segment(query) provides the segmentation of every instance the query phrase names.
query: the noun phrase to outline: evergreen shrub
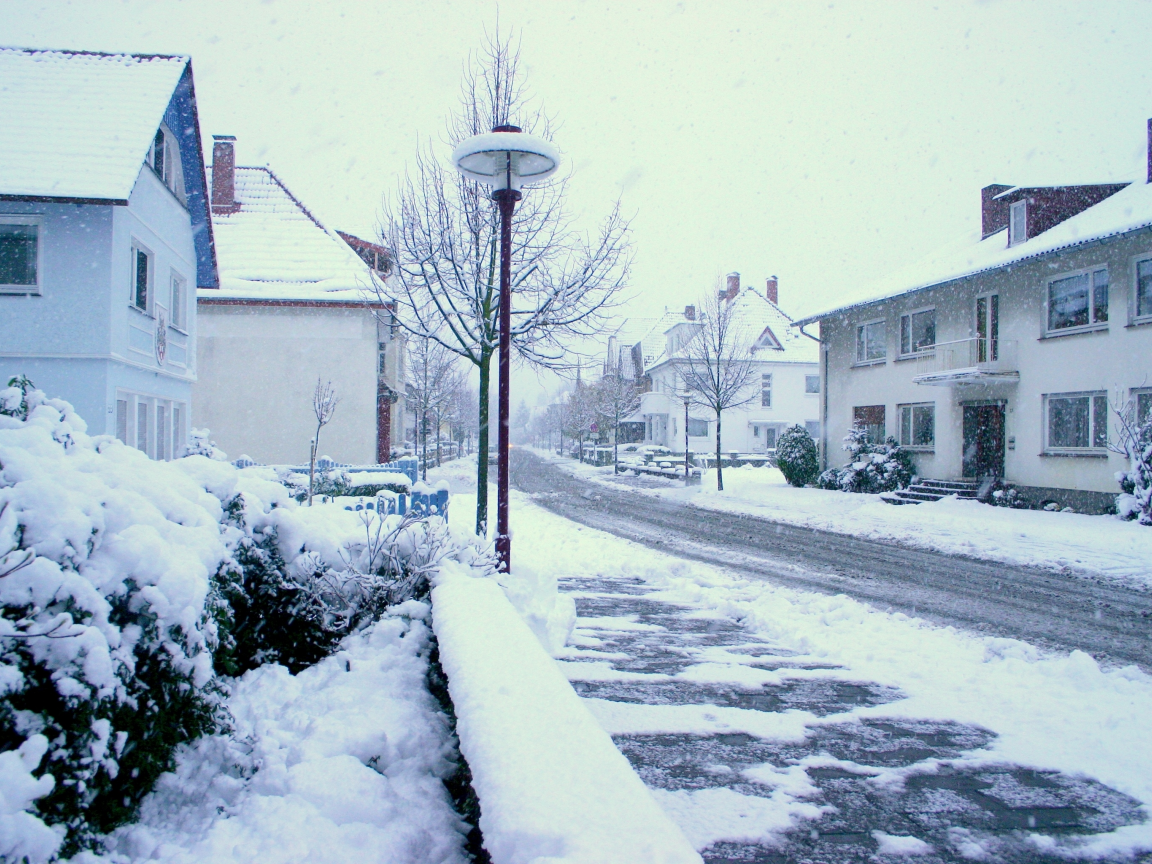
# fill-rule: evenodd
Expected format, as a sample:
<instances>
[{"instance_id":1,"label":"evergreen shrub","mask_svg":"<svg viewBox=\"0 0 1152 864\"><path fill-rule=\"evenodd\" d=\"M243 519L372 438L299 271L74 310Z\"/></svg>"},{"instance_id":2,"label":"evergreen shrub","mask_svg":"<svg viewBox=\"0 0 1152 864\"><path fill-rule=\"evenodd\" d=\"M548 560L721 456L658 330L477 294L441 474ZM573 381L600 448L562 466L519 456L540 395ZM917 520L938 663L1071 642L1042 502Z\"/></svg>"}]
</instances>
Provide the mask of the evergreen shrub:
<instances>
[{"instance_id":1,"label":"evergreen shrub","mask_svg":"<svg viewBox=\"0 0 1152 864\"><path fill-rule=\"evenodd\" d=\"M850 462L839 468L831 468L819 475L817 483L821 488L860 493L877 493L902 489L911 484L915 469L912 454L903 448L890 436L885 443L873 443L865 430L860 425L854 425L844 439L844 449L850 453Z\"/></svg>"},{"instance_id":2,"label":"evergreen shrub","mask_svg":"<svg viewBox=\"0 0 1152 864\"><path fill-rule=\"evenodd\" d=\"M783 474L790 485L801 487L814 482L819 474L819 460L817 447L811 436L805 428L799 425L794 425L782 433L776 444L776 458L777 466Z\"/></svg>"}]
</instances>

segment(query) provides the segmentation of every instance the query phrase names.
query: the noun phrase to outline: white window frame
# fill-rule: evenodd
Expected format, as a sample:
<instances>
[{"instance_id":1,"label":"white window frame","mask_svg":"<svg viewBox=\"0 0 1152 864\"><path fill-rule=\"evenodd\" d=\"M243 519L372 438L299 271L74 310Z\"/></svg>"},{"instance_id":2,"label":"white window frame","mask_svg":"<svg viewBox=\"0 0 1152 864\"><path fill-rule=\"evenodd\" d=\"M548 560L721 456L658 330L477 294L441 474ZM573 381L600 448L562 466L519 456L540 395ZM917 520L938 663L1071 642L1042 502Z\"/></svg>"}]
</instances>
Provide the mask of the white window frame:
<instances>
[{"instance_id":1,"label":"white window frame","mask_svg":"<svg viewBox=\"0 0 1152 864\"><path fill-rule=\"evenodd\" d=\"M0 225L18 225L36 227L36 281L34 285L5 284L0 286L0 294L17 295L40 295L42 291L42 280L44 255L43 231L44 225L42 216L34 214L1 214L0 219Z\"/></svg>"},{"instance_id":2,"label":"white window frame","mask_svg":"<svg viewBox=\"0 0 1152 864\"><path fill-rule=\"evenodd\" d=\"M1145 253L1134 257L1131 262L1132 282L1131 298L1129 309L1129 323L1133 325L1147 324L1152 323L1152 307L1142 316L1139 309L1139 264L1148 263L1152 268L1152 255Z\"/></svg>"},{"instance_id":3,"label":"white window frame","mask_svg":"<svg viewBox=\"0 0 1152 864\"><path fill-rule=\"evenodd\" d=\"M168 190L173 193L182 205L186 206L186 199L183 178L183 170L179 142L177 138L165 124L161 124L150 145L146 161L153 172ZM163 165L161 170L156 169L155 158L155 139L161 135L163 139Z\"/></svg>"},{"instance_id":4,"label":"white window frame","mask_svg":"<svg viewBox=\"0 0 1152 864\"><path fill-rule=\"evenodd\" d=\"M1065 272L1048 277L1044 280L1043 323L1043 336L1049 338L1108 329L1111 315L1111 274L1107 265L1103 263L1092 266ZM1088 308L1089 320L1088 324L1053 329L1049 327L1050 321L1051 288L1054 283L1086 275L1088 279ZM1096 293L1095 274L1101 271L1107 273L1109 297L1107 318L1099 321L1096 317Z\"/></svg>"},{"instance_id":5,"label":"white window frame","mask_svg":"<svg viewBox=\"0 0 1152 864\"><path fill-rule=\"evenodd\" d=\"M897 405L898 440L901 446L906 449L919 452L933 452L935 447L935 402L920 402L918 403L902 403ZM925 444L916 444L912 443L915 427L915 415L916 409L927 409L931 409L932 417L932 441ZM906 437L905 433L905 421L906 411L908 421Z\"/></svg>"},{"instance_id":6,"label":"white window frame","mask_svg":"<svg viewBox=\"0 0 1152 864\"><path fill-rule=\"evenodd\" d=\"M919 357L934 354L936 345L936 306L930 306L908 311L900 316L898 356L902 358ZM933 312L933 341L931 345L920 349L912 349L911 344L911 320L913 316L923 314L927 312ZM905 352L904 345L905 322L907 322L909 341L909 350Z\"/></svg>"},{"instance_id":7,"label":"white window frame","mask_svg":"<svg viewBox=\"0 0 1152 864\"><path fill-rule=\"evenodd\" d=\"M1138 429L1141 424L1142 418L1138 410L1141 395L1152 401L1152 387L1139 387L1131 389L1130 394L1132 409L1134 413L1134 421Z\"/></svg>"},{"instance_id":8,"label":"white window frame","mask_svg":"<svg viewBox=\"0 0 1152 864\"><path fill-rule=\"evenodd\" d=\"M760 407L765 408L772 408L773 373L762 373L760 380Z\"/></svg>"},{"instance_id":9,"label":"white window frame","mask_svg":"<svg viewBox=\"0 0 1152 864\"><path fill-rule=\"evenodd\" d=\"M1044 445L1044 453L1050 455L1107 455L1108 427L1108 399L1106 391L1076 391L1070 392L1043 394L1042 430ZM1089 446L1085 447L1057 446L1050 442L1050 408L1052 400L1081 399L1088 398ZM1097 444L1099 430L1097 424L1099 418L1097 408L1102 398L1103 406L1104 440L1102 444Z\"/></svg>"},{"instance_id":10,"label":"white window frame","mask_svg":"<svg viewBox=\"0 0 1152 864\"><path fill-rule=\"evenodd\" d=\"M821 391L821 377L819 374L813 375L809 375L805 374L805 395L818 395ZM816 384L815 389L810 389L810 382L815 380Z\"/></svg>"},{"instance_id":11,"label":"white window frame","mask_svg":"<svg viewBox=\"0 0 1152 864\"><path fill-rule=\"evenodd\" d=\"M856 341L855 366L864 366L886 363L886 347L887 338L886 317L857 323L856 328ZM877 325L881 325L882 335L879 341L882 353L875 357L868 357L866 348L871 344L867 338L868 328Z\"/></svg>"},{"instance_id":12,"label":"white window frame","mask_svg":"<svg viewBox=\"0 0 1152 864\"><path fill-rule=\"evenodd\" d=\"M133 236L131 244L131 250L129 278L129 304L130 308L149 317L153 317L155 305L155 255L152 250ZM142 251L147 257L147 281L145 303L145 308L141 308L137 303L137 290L138 256Z\"/></svg>"},{"instance_id":13,"label":"white window frame","mask_svg":"<svg viewBox=\"0 0 1152 864\"><path fill-rule=\"evenodd\" d=\"M1014 246L1027 240L1027 199L1014 202L1009 205L1008 247Z\"/></svg>"},{"instance_id":14,"label":"white window frame","mask_svg":"<svg viewBox=\"0 0 1152 864\"><path fill-rule=\"evenodd\" d=\"M189 416L187 403L137 391L117 389L115 398L117 403L116 426L115 436L128 446L141 450L152 459L163 457L170 459L178 458L187 440L186 431ZM163 408L165 415L164 441L159 440L158 408ZM127 408L124 418L124 437L120 436L120 402ZM142 443L139 438L141 416L145 423L146 440Z\"/></svg>"},{"instance_id":15,"label":"white window frame","mask_svg":"<svg viewBox=\"0 0 1152 864\"><path fill-rule=\"evenodd\" d=\"M169 326L187 336L188 330L187 321L188 293L187 289L188 281L179 271L172 269L170 273L170 305L169 309L170 315Z\"/></svg>"}]
</instances>

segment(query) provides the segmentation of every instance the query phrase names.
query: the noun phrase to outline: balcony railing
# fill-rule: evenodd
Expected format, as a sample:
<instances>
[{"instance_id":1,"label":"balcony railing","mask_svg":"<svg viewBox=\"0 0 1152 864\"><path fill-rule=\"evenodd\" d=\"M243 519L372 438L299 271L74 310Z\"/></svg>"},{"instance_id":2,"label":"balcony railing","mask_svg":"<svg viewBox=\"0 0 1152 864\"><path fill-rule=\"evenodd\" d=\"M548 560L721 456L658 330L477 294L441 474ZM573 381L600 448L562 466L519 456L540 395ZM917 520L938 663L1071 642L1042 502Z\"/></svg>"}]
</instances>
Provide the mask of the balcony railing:
<instances>
[{"instance_id":1,"label":"balcony railing","mask_svg":"<svg viewBox=\"0 0 1152 864\"><path fill-rule=\"evenodd\" d=\"M997 380L1018 380L1017 345L1016 341L975 337L956 341L937 343L933 351L915 359L913 379L917 384L945 384L968 382L984 379Z\"/></svg>"}]
</instances>

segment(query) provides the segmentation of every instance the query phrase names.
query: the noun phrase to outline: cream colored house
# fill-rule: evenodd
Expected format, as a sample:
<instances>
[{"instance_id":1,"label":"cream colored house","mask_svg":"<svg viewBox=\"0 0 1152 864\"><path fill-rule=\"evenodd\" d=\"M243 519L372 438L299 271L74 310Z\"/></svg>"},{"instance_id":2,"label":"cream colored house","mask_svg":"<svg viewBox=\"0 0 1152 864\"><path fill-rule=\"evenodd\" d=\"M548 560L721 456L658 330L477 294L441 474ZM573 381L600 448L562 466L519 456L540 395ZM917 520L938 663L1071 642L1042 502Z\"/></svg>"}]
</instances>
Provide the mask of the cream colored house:
<instances>
[{"instance_id":1,"label":"cream colored house","mask_svg":"<svg viewBox=\"0 0 1152 864\"><path fill-rule=\"evenodd\" d=\"M1108 449L1116 437L1116 411L1130 402L1145 412L1152 410L1152 181L1152 171L1138 182L1057 187L990 186L983 189L981 231L880 285L876 297L796 321L798 327L819 323L822 343L823 410L826 461L836 465L841 440L855 421L870 429L874 437L892 436L914 451L920 477L941 480L1004 479L1034 504L1054 502L1088 512L1109 511L1118 490L1114 473L1126 467L1124 458Z\"/></svg>"},{"instance_id":2,"label":"cream colored house","mask_svg":"<svg viewBox=\"0 0 1152 864\"><path fill-rule=\"evenodd\" d=\"M734 318L740 331L751 334L755 341L752 347L754 374L747 403L723 412L720 441L724 452L774 454L779 434L792 425L804 426L819 440L820 388L817 342L791 328L792 321L777 305L777 280L769 279L763 293L749 287L741 288L739 273L729 274L723 302L734 304ZM700 325L695 307L687 307L683 313L666 313L629 352L631 362L620 367L640 370L651 386L643 395L636 419L644 421L644 442L682 450L685 438L685 423L683 375L688 364L684 350ZM715 415L707 409L693 404L688 411L687 429L689 450L711 453L715 448Z\"/></svg>"},{"instance_id":3,"label":"cream colored house","mask_svg":"<svg viewBox=\"0 0 1152 864\"><path fill-rule=\"evenodd\" d=\"M316 428L311 399L318 380L332 383L340 400L333 419L321 432L319 452L345 464L373 464L389 460L391 446L401 441L404 425L404 341L386 305L369 299L374 277L379 280L383 249L327 229L289 190L268 167L236 167L232 136L215 136L211 177L213 223L221 287L198 290L198 379L193 388L193 409L196 425L209 428L216 444L233 458L245 455L262 464L305 464Z\"/></svg>"}]
</instances>

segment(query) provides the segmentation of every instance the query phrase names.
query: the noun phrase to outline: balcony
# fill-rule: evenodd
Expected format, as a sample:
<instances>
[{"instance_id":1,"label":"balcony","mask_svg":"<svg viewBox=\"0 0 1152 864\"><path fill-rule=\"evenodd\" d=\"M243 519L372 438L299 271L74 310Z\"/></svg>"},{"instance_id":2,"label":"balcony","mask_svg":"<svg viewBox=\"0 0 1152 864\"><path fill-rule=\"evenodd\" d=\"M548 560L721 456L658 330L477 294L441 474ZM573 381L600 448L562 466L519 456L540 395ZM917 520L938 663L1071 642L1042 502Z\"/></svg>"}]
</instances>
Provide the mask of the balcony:
<instances>
[{"instance_id":1,"label":"balcony","mask_svg":"<svg viewBox=\"0 0 1152 864\"><path fill-rule=\"evenodd\" d=\"M1016 383L1020 380L1017 365L1017 342L1008 340L980 338L970 338L949 342L937 343L932 353L911 361L914 365L913 383L931 386L951 386L992 382Z\"/></svg>"}]
</instances>

